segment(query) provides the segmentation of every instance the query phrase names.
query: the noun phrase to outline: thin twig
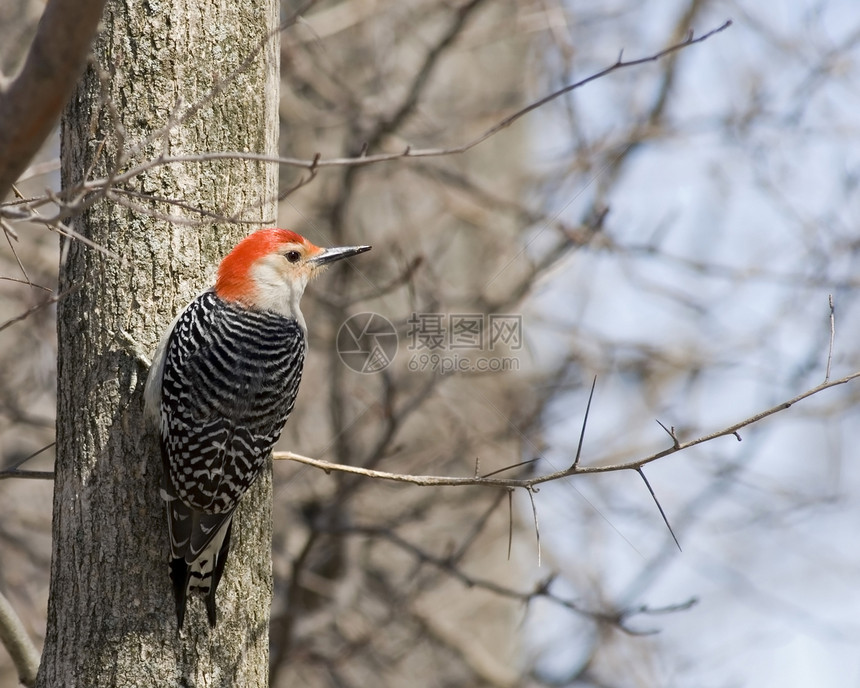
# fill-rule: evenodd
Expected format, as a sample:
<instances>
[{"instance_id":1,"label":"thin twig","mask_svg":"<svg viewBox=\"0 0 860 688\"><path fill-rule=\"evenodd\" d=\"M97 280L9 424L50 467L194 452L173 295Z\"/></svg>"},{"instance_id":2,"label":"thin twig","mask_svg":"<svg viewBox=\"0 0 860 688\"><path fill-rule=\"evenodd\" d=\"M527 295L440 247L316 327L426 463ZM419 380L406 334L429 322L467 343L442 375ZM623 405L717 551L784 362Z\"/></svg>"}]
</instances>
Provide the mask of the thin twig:
<instances>
[{"instance_id":1,"label":"thin twig","mask_svg":"<svg viewBox=\"0 0 860 688\"><path fill-rule=\"evenodd\" d=\"M0 480L14 478L22 479L45 480L53 480L56 474L52 471L43 471L12 469L0 471Z\"/></svg>"},{"instance_id":2,"label":"thin twig","mask_svg":"<svg viewBox=\"0 0 860 688\"><path fill-rule=\"evenodd\" d=\"M54 291L49 287L24 280L16 278L4 276L0 276L0 281L7 281L15 283L22 284L26 285L32 288L38 289L51 293Z\"/></svg>"},{"instance_id":3,"label":"thin twig","mask_svg":"<svg viewBox=\"0 0 860 688\"><path fill-rule=\"evenodd\" d=\"M17 264L27 284L32 284L28 274L16 250L12 240L18 240L18 237L11 226L4 220L0 220L0 225L2 225L4 231L4 235ZM19 195L18 190L13 183L12 187L16 194Z\"/></svg>"},{"instance_id":4,"label":"thin twig","mask_svg":"<svg viewBox=\"0 0 860 688\"><path fill-rule=\"evenodd\" d=\"M532 464L540 460L540 457L520 462L495 470L482 476L482 477L486 478L510 470L524 466ZM478 475L476 469L476 476Z\"/></svg>"},{"instance_id":5,"label":"thin twig","mask_svg":"<svg viewBox=\"0 0 860 688\"><path fill-rule=\"evenodd\" d=\"M31 307L22 313L9 319L2 323L0 323L0 331L1 331L16 323L24 320L34 313L51 304L55 303L69 293L68 290L66 292L50 297Z\"/></svg>"}]
</instances>

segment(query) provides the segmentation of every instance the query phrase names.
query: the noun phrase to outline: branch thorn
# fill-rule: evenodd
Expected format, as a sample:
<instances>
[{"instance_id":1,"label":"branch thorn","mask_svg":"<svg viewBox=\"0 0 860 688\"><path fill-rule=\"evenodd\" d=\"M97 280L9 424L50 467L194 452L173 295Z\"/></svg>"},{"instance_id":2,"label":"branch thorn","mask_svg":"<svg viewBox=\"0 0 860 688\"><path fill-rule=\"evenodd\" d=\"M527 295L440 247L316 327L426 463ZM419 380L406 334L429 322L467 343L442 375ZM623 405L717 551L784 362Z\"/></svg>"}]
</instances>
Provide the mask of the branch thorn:
<instances>
[{"instance_id":1,"label":"branch thorn","mask_svg":"<svg viewBox=\"0 0 860 688\"><path fill-rule=\"evenodd\" d=\"M670 437L673 441L673 446L675 449L679 449L681 445L679 440L676 434L674 425L668 428L659 419L655 419L658 424Z\"/></svg>"},{"instance_id":2,"label":"branch thorn","mask_svg":"<svg viewBox=\"0 0 860 688\"><path fill-rule=\"evenodd\" d=\"M656 495L652 487L646 477L641 467L637 467L635 470L637 471L644 482L650 493L663 519L665 524L671 535L679 551L682 551L680 544Z\"/></svg>"},{"instance_id":3,"label":"branch thorn","mask_svg":"<svg viewBox=\"0 0 860 688\"><path fill-rule=\"evenodd\" d=\"M591 405L595 390L596 385L597 375L595 375L592 384L584 416L579 440L576 455L570 470L577 468L581 456L581 452L583 444L586 427Z\"/></svg>"}]
</instances>

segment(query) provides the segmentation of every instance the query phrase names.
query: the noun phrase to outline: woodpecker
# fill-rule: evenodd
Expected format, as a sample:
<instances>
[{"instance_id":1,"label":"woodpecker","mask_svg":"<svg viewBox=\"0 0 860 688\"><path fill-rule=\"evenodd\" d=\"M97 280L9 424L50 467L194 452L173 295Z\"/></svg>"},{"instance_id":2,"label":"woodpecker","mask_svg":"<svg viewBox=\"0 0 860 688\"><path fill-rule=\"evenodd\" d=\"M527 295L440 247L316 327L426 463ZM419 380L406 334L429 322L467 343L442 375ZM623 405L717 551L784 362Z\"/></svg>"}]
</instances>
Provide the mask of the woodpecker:
<instances>
[{"instance_id":1,"label":"woodpecker","mask_svg":"<svg viewBox=\"0 0 860 688\"><path fill-rule=\"evenodd\" d=\"M324 265L370 250L370 246L319 248L297 233L282 229L262 229L243 239L221 262L214 287L205 290L177 315L156 349L145 390L145 412L149 423L160 433L163 476L161 495L166 502L171 553L170 572L175 598L178 628L182 628L188 594L196 590L204 595L209 625L216 626L215 596L228 554L233 515L240 498L257 479L293 408L301 377L306 347L306 325L298 304L308 282Z\"/></svg>"}]
</instances>

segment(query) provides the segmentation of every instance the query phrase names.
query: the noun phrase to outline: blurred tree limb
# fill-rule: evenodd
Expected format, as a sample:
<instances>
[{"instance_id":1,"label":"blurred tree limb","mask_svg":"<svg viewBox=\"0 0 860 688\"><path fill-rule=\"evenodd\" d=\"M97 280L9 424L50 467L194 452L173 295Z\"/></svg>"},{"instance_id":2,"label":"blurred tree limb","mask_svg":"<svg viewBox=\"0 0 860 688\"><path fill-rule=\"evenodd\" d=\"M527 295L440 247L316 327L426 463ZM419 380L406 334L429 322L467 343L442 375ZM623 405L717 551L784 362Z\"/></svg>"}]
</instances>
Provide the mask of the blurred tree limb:
<instances>
[{"instance_id":1,"label":"blurred tree limb","mask_svg":"<svg viewBox=\"0 0 860 688\"><path fill-rule=\"evenodd\" d=\"M7 650L18 672L22 684L29 687L34 685L39 664L39 654L29 637L20 618L14 610L6 597L0 591L0 642Z\"/></svg>"},{"instance_id":2,"label":"blurred tree limb","mask_svg":"<svg viewBox=\"0 0 860 688\"><path fill-rule=\"evenodd\" d=\"M0 83L0 199L4 198L20 174L24 171L55 125L82 71L105 4L105 0L51 0L47 5L41 19L34 39L21 71L8 85Z\"/></svg>"}]
</instances>

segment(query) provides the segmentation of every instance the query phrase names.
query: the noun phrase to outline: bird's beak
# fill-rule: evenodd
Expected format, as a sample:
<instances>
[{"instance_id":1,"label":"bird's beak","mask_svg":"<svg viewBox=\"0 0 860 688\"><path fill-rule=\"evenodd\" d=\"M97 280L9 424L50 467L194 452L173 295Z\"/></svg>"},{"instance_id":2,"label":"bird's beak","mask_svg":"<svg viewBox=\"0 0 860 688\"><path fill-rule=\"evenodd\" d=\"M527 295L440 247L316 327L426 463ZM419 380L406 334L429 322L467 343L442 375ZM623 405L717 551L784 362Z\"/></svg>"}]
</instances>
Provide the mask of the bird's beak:
<instances>
[{"instance_id":1,"label":"bird's beak","mask_svg":"<svg viewBox=\"0 0 860 688\"><path fill-rule=\"evenodd\" d=\"M336 247L323 249L321 252L310 258L307 262L317 267L320 267L339 260L371 250L371 246L353 246L351 247Z\"/></svg>"}]
</instances>

